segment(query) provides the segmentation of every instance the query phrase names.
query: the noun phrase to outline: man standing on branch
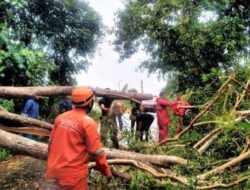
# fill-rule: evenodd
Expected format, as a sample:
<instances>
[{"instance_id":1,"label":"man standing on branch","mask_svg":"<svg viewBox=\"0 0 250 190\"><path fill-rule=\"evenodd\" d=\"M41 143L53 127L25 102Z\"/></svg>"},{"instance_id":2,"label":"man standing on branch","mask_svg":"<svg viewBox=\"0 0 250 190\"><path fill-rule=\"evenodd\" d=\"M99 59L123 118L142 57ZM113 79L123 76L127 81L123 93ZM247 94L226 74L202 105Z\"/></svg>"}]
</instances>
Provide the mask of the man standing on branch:
<instances>
[{"instance_id":1,"label":"man standing on branch","mask_svg":"<svg viewBox=\"0 0 250 190\"><path fill-rule=\"evenodd\" d=\"M106 161L106 156L102 148L99 135L97 131L97 125L95 121L87 115L92 109L94 101L94 93L92 89L88 87L78 87L72 90L72 99L73 109L58 116L55 120L53 129L51 133L48 149L49 152L48 157L46 175L46 179L48 186L56 187L56 189L83 190L88 190L88 158L90 157L96 160L96 169L100 171L104 175L105 175L108 181L111 179L112 175L109 167Z\"/></svg>"},{"instance_id":2,"label":"man standing on branch","mask_svg":"<svg viewBox=\"0 0 250 190\"><path fill-rule=\"evenodd\" d=\"M165 139L169 137L169 126L171 122L168 112L167 107L171 107L177 103L174 103L166 100L165 97L165 92L163 91L161 91L158 98L156 100L156 105L157 121L159 129L159 142L160 142Z\"/></svg>"}]
</instances>

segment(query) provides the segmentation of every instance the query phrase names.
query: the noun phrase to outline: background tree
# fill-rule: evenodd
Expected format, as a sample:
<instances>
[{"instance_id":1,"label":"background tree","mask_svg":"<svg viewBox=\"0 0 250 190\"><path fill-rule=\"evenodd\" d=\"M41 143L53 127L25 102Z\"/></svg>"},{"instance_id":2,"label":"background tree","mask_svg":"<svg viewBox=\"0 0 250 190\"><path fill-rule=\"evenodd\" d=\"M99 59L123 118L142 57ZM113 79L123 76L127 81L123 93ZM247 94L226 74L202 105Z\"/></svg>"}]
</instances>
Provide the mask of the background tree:
<instances>
[{"instance_id":1,"label":"background tree","mask_svg":"<svg viewBox=\"0 0 250 190\"><path fill-rule=\"evenodd\" d=\"M249 6L247 2L242 0L224 1L213 1L207 0L197 1L175 0L165 1L159 0L151 1L128 0L124 2L125 9L118 12L117 17L117 25L115 29L116 39L115 41L116 49L120 54L121 59L128 58L141 47L148 53L151 59L142 62L142 67L147 69L150 73L157 72L164 75L171 73L171 75L177 78L177 90L183 90L190 88L203 87L210 82L216 89L218 86L217 81L218 77L208 80L203 80L205 75L221 69L225 71L234 66L243 57L249 54L248 46L249 48Z\"/></svg>"},{"instance_id":2,"label":"background tree","mask_svg":"<svg viewBox=\"0 0 250 190\"><path fill-rule=\"evenodd\" d=\"M101 34L101 20L98 14L85 2L76 0L65 0L61 1L51 0L16 0L14 1L7 1L9 6L5 6L5 11L8 15L5 20L11 29L11 34L13 39L23 42L25 46L27 46L33 49L39 49L46 53L50 59L54 62L58 69L51 72L49 77L54 83L58 83L62 85L73 84L75 83L73 75L78 73L81 70L86 70L89 64L87 58L93 54L98 41L100 40ZM23 6L16 6L21 2Z\"/></svg>"}]
</instances>

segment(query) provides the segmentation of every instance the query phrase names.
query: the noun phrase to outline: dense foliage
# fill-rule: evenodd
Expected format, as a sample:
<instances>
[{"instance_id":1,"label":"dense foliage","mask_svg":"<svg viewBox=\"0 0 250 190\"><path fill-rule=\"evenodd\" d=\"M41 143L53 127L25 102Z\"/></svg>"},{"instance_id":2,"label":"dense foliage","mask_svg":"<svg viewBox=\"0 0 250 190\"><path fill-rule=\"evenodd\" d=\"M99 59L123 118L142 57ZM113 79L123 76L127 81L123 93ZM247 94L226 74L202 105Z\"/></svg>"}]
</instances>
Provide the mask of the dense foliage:
<instances>
[{"instance_id":1,"label":"dense foliage","mask_svg":"<svg viewBox=\"0 0 250 190\"><path fill-rule=\"evenodd\" d=\"M197 1L175 0L166 1L162 0L151 1L147 0L143 1L139 0L125 0L125 9L118 12L118 18L117 25L115 29L116 39L115 43L116 49L120 54L122 59L129 57L141 48L145 50L150 58L142 63L142 67L147 69L150 73L157 72L164 75L169 74L176 77L177 90L184 90L188 88L196 88L205 85L213 81L206 81L202 80L202 76L209 73L218 68L226 70L238 63L240 58L244 58L249 55L249 49L247 50L249 43L249 6L247 1L237 0L227 0L215 1L207 0Z\"/></svg>"},{"instance_id":2,"label":"dense foliage","mask_svg":"<svg viewBox=\"0 0 250 190\"><path fill-rule=\"evenodd\" d=\"M33 0L29 1L23 0L6 0L1 2L1 6L0 23L6 23L9 35L9 39L20 44L19 47L21 49L29 48L33 50L38 50L44 52L50 61L46 60L41 52L36 55L37 60L32 60L36 64L46 70L47 65L43 63L54 63L58 68L48 73L47 79L63 85L74 83L74 74L78 73L82 68L86 70L89 64L87 58L92 55L99 40L101 35L101 23L99 15L85 2L76 0L66 0L62 1L50 0ZM15 64L12 66L17 66L17 70L21 69L27 70L27 66L34 67L28 62L26 67L21 64L19 59L17 65L11 61L9 64ZM17 52L15 58L18 57L17 59L22 58L22 52ZM36 73L32 76L39 76L40 73ZM26 57L28 53L24 52Z\"/></svg>"}]
</instances>

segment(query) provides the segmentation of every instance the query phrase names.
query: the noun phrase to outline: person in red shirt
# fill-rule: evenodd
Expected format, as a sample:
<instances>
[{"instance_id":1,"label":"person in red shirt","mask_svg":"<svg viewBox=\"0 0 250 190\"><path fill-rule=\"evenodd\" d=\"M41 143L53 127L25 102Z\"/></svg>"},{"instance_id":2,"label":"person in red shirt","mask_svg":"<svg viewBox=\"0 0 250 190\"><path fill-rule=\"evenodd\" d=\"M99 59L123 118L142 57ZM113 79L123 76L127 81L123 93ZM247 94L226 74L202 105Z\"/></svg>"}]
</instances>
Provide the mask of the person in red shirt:
<instances>
[{"instance_id":1,"label":"person in red shirt","mask_svg":"<svg viewBox=\"0 0 250 190\"><path fill-rule=\"evenodd\" d=\"M177 103L174 103L166 100L165 97L165 92L163 91L161 92L160 92L159 96L156 100L156 107L157 121L159 129L159 142L160 142L165 139L169 137L169 126L171 122L168 112L167 107L171 107Z\"/></svg>"},{"instance_id":2,"label":"person in red shirt","mask_svg":"<svg viewBox=\"0 0 250 190\"><path fill-rule=\"evenodd\" d=\"M88 161L89 157L95 159L96 163L96 169L106 176L107 180L110 180L112 176L110 169L106 161L106 157L102 148L99 135L97 131L97 125L95 121L87 115L92 108L94 100L94 93L92 89L88 87L78 87L72 90L72 104L74 105L73 109L62 114L56 117L52 131L50 136L50 140L48 148L48 156L46 174L46 178L47 182L51 182L57 187L53 189L72 190L88 190Z\"/></svg>"},{"instance_id":3,"label":"person in red shirt","mask_svg":"<svg viewBox=\"0 0 250 190\"><path fill-rule=\"evenodd\" d=\"M176 130L176 134L180 133L183 129L183 119L184 117L187 113L188 109L184 108L180 108L180 106L190 106L190 104L185 100L183 100L181 94L177 93L179 94L176 94L176 103L172 108L174 115L178 117L178 125Z\"/></svg>"}]
</instances>

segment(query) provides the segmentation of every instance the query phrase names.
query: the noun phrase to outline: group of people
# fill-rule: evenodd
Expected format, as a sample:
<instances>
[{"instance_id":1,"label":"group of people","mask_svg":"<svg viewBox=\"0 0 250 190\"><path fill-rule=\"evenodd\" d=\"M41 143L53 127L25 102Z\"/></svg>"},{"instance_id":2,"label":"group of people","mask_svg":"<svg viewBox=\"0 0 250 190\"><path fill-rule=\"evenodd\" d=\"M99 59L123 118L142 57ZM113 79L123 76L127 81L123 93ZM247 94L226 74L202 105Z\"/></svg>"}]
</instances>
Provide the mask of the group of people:
<instances>
[{"instance_id":1,"label":"group of people","mask_svg":"<svg viewBox=\"0 0 250 190\"><path fill-rule=\"evenodd\" d=\"M101 98L98 103L102 111L101 122L102 124L100 133L101 137L98 132L97 123L88 115L93 106L95 94L91 88L87 87L75 87L72 92L70 101L68 97L64 98L59 104L60 111L60 115L56 117L52 131L49 139L47 167L46 172L46 182L42 190L60 189L83 190L88 189L88 161L91 157L96 163L95 169L99 170L102 174L106 176L107 181L111 181L112 174L106 160L105 152L102 148L101 138L105 139L103 136L108 133L111 135L111 139L114 147L119 148L117 132L123 129L124 125L122 121L122 116L125 111L124 104L120 101L113 100L109 98ZM157 121L159 128L159 142L169 137L169 129L170 119L168 114L167 107L171 107L175 115L178 116L178 124L177 132L181 131L182 127L182 118L187 109L180 108L180 105L189 105L186 101L181 101L179 96L176 101L170 102L165 99L165 93L161 91L159 98L156 99L156 108ZM145 140L148 140L148 130L154 119L152 115L146 112L143 105L136 103L133 107L132 112L130 117L131 121L131 130L134 131L135 123L138 136L142 141L145 132ZM27 101L24 108L24 113L28 116L34 118L39 118L39 105L38 101L40 97L37 96Z\"/></svg>"},{"instance_id":2,"label":"group of people","mask_svg":"<svg viewBox=\"0 0 250 190\"><path fill-rule=\"evenodd\" d=\"M184 108L191 105L186 101L181 99L181 95L179 94L178 93L175 101L167 101L165 97L165 92L163 91L161 92L160 92L159 96L156 100L156 105L157 121L159 129L159 142L163 141L164 139L169 138L169 126L171 122L171 120L168 111L168 107L172 108L173 114L178 117L178 125L176 131L177 134L183 130L183 119L184 117L187 113L188 109Z\"/></svg>"}]
</instances>

